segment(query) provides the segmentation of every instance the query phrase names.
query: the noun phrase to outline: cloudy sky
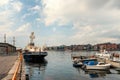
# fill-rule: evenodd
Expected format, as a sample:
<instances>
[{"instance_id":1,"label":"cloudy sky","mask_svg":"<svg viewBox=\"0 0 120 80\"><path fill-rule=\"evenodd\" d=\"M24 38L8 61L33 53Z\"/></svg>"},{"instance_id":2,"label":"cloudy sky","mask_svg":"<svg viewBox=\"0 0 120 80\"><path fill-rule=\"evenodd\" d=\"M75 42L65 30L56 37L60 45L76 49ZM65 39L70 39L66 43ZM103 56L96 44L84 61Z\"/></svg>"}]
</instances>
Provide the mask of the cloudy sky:
<instances>
[{"instance_id":1,"label":"cloudy sky","mask_svg":"<svg viewBox=\"0 0 120 80\"><path fill-rule=\"evenodd\" d=\"M79 44L86 44L90 43L91 44L102 43L107 42L120 43L120 0L0 0L0 42L4 42L3 38L5 33L7 36L7 41L8 43L12 43L13 37L14 35L16 39L16 46L19 47L24 47L28 42L29 44L29 36L31 32L34 32L36 37L35 40L36 45L40 45L47 44L48 46L61 45L66 44L64 45Z\"/></svg>"}]
</instances>

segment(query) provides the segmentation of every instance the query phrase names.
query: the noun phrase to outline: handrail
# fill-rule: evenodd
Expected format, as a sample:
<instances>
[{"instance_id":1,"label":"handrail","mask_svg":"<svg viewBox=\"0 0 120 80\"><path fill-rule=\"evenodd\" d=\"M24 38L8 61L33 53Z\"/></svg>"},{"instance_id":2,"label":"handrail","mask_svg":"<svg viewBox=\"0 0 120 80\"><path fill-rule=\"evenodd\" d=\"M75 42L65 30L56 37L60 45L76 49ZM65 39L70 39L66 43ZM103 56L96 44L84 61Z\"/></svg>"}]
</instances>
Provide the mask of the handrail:
<instances>
[{"instance_id":1,"label":"handrail","mask_svg":"<svg viewBox=\"0 0 120 80\"><path fill-rule=\"evenodd\" d=\"M20 66L20 65L22 62L22 54L20 52L19 61L19 62L16 69L12 78L12 80L17 80L17 74L19 70Z\"/></svg>"}]
</instances>

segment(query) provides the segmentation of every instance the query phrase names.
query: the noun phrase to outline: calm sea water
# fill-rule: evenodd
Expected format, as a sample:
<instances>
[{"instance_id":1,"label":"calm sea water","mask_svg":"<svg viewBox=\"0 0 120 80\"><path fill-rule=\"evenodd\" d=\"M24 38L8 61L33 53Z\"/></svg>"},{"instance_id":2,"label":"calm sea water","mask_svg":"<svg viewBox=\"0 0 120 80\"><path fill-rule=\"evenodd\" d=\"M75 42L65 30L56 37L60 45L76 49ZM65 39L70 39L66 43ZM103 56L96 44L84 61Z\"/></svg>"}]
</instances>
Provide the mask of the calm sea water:
<instances>
[{"instance_id":1,"label":"calm sea water","mask_svg":"<svg viewBox=\"0 0 120 80\"><path fill-rule=\"evenodd\" d=\"M92 71L86 72L83 70L82 69L73 67L73 64L71 58L71 54L79 54L79 53L83 55L91 55L95 53L96 52L54 52L50 51L52 52L48 52L48 56L45 57L46 61L42 63L26 63L26 71L29 75L29 79L32 80L120 80L120 72L116 70L112 69L109 70L111 71Z\"/></svg>"}]
</instances>

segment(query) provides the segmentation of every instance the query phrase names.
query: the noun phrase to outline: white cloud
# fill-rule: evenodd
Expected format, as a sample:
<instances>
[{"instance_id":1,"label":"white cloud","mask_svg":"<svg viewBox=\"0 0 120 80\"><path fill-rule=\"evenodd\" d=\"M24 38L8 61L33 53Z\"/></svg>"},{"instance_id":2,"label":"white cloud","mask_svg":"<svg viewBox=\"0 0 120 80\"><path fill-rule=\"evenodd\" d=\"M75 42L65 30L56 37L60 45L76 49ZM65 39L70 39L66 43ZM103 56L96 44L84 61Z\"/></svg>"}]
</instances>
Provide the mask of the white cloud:
<instances>
[{"instance_id":1,"label":"white cloud","mask_svg":"<svg viewBox=\"0 0 120 80\"><path fill-rule=\"evenodd\" d=\"M42 21L41 18L38 18L35 20L41 22Z\"/></svg>"},{"instance_id":2,"label":"white cloud","mask_svg":"<svg viewBox=\"0 0 120 80\"><path fill-rule=\"evenodd\" d=\"M2 0L3 2L4 3L0 2L1 11L0 9L0 33L5 34L5 33L9 36L11 36L13 33L14 32L10 29L14 29L13 28L16 23L15 20L16 22L15 18L17 17L15 17L17 13L21 10L22 6L22 3L18 1L6 0Z\"/></svg>"},{"instance_id":3,"label":"white cloud","mask_svg":"<svg viewBox=\"0 0 120 80\"><path fill-rule=\"evenodd\" d=\"M17 29L16 31L19 32L24 32L28 31L28 30L31 26L31 24L29 23L25 23L27 24L24 24Z\"/></svg>"},{"instance_id":4,"label":"white cloud","mask_svg":"<svg viewBox=\"0 0 120 80\"><path fill-rule=\"evenodd\" d=\"M9 16L11 13L11 11L9 10L4 10L6 11L1 11L0 14L0 23L3 24L4 24L4 23L9 21Z\"/></svg>"},{"instance_id":5,"label":"white cloud","mask_svg":"<svg viewBox=\"0 0 120 80\"><path fill-rule=\"evenodd\" d=\"M74 35L69 39L74 41L72 42L78 42L76 43L84 42L82 43L92 42L90 43L99 42L97 43L101 42L108 41L113 41L117 42L119 38L120 34L119 36L120 31L118 30L119 28L120 22L119 24L120 18L120 11L119 0L102 0L98 1L94 0L54 0L43 0L43 4L46 6L43 9L44 14L45 18L44 19L45 23L47 26L52 24L57 21L59 25L71 23L73 23L73 31L76 31Z\"/></svg>"},{"instance_id":6,"label":"white cloud","mask_svg":"<svg viewBox=\"0 0 120 80\"><path fill-rule=\"evenodd\" d=\"M6 3L6 6L0 5L1 8L0 13L0 25L1 27L3 23L3 25L9 23L13 20L14 19L10 17L14 16L14 14L15 14L19 11L20 11L22 7L22 3L17 1L13 2L10 2L10 0L3 0L3 4L4 3ZM2 2L0 2L1 5L2 3ZM5 26L4 25L4 27L5 27Z\"/></svg>"},{"instance_id":7,"label":"white cloud","mask_svg":"<svg viewBox=\"0 0 120 80\"><path fill-rule=\"evenodd\" d=\"M36 5L29 10L32 10L39 11L41 8L39 5Z\"/></svg>"},{"instance_id":8,"label":"white cloud","mask_svg":"<svg viewBox=\"0 0 120 80\"><path fill-rule=\"evenodd\" d=\"M22 8L22 3L18 1L16 2L11 3L11 5L12 5L14 10L18 12L20 12Z\"/></svg>"},{"instance_id":9,"label":"white cloud","mask_svg":"<svg viewBox=\"0 0 120 80\"><path fill-rule=\"evenodd\" d=\"M43 21L39 19L42 19L40 18L42 15L42 11L40 10L42 10L41 6L37 5L34 6L27 9L29 12L29 13L24 14L22 18L22 20L23 20L29 16L37 15L40 16L36 18L36 21Z\"/></svg>"},{"instance_id":10,"label":"white cloud","mask_svg":"<svg viewBox=\"0 0 120 80\"><path fill-rule=\"evenodd\" d=\"M36 22L39 23L43 23L45 22L41 19L43 18L36 18Z\"/></svg>"},{"instance_id":11,"label":"white cloud","mask_svg":"<svg viewBox=\"0 0 120 80\"><path fill-rule=\"evenodd\" d=\"M0 6L3 6L9 3L10 0L0 0Z\"/></svg>"},{"instance_id":12,"label":"white cloud","mask_svg":"<svg viewBox=\"0 0 120 80\"><path fill-rule=\"evenodd\" d=\"M31 11L31 15L36 14L37 14L41 15L42 13L41 9L42 10L41 6L37 5L33 6L33 7L28 9L28 11Z\"/></svg>"},{"instance_id":13,"label":"white cloud","mask_svg":"<svg viewBox=\"0 0 120 80\"><path fill-rule=\"evenodd\" d=\"M76 43L81 43L79 44L83 43L81 44L92 43L92 44L99 43L110 42L114 42L118 43L120 38L119 35L120 37L119 32L120 34L119 25L118 26L114 26L108 25L110 26L98 25L94 25L88 26L88 25L80 27L82 26L78 25L78 26L79 27L72 29L77 31L75 33L73 36L72 35L70 39Z\"/></svg>"},{"instance_id":14,"label":"white cloud","mask_svg":"<svg viewBox=\"0 0 120 80\"><path fill-rule=\"evenodd\" d=\"M10 28L12 27L14 23L10 18L10 16L12 12L9 10L4 10L6 11L1 11L0 14L0 33L3 34L8 33L8 35L11 31Z\"/></svg>"},{"instance_id":15,"label":"white cloud","mask_svg":"<svg viewBox=\"0 0 120 80\"><path fill-rule=\"evenodd\" d=\"M73 21L72 18L77 18L81 16L82 13L83 15L85 11L86 12L88 10L86 5L85 1L73 0L65 0L67 1L61 0L55 0L57 1L51 0L43 0L43 4L45 4L46 5L44 9L44 13L46 17L45 18L46 25L52 24L53 23L57 20L59 20L60 24L64 22L64 23L69 21ZM61 21L63 22L60 22Z\"/></svg>"},{"instance_id":16,"label":"white cloud","mask_svg":"<svg viewBox=\"0 0 120 80\"><path fill-rule=\"evenodd\" d=\"M32 15L30 14L32 13L27 13L23 15L21 19L23 22L24 20L24 19Z\"/></svg>"},{"instance_id":17,"label":"white cloud","mask_svg":"<svg viewBox=\"0 0 120 80\"><path fill-rule=\"evenodd\" d=\"M45 4L46 5L44 9L43 10L45 15L45 19L44 19L46 23L46 25L49 25L55 22L55 21L59 21L60 24L64 22L64 24L69 22L73 22L73 23L77 21L81 22L86 21L86 23L91 23L92 20L92 23L97 22L99 22L105 19L106 21L110 21L111 18L111 20L114 19L119 19L120 17L119 18L116 16L120 16L120 11L117 9L115 9L111 8L112 4L114 1L111 3L112 2L108 0L106 1L102 0L98 2L100 3L95 3L98 1L92 0L65 0L67 1L61 0L55 0L57 1L51 0L43 0L43 4ZM94 4L92 3L96 4L97 5L92 5ZM95 10L94 8L96 6Z\"/></svg>"}]
</instances>

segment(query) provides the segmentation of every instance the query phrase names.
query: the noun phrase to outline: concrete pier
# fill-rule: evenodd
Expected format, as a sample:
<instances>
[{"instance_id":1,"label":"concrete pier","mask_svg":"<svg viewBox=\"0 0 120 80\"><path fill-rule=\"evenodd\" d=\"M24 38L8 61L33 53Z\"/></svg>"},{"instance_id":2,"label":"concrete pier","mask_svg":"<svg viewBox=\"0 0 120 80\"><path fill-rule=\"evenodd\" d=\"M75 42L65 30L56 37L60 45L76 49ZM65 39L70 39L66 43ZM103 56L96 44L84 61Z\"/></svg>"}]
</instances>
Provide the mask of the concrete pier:
<instances>
[{"instance_id":1,"label":"concrete pier","mask_svg":"<svg viewBox=\"0 0 120 80\"><path fill-rule=\"evenodd\" d=\"M22 55L19 55L19 56L16 54L12 55L8 55L0 56L0 65L1 63L0 68L1 68L0 71L0 80L25 80L25 75L24 71L25 73L24 68L24 62L22 60Z\"/></svg>"},{"instance_id":2,"label":"concrete pier","mask_svg":"<svg viewBox=\"0 0 120 80\"><path fill-rule=\"evenodd\" d=\"M17 55L15 53L14 55L12 54L10 55L0 55L0 80L6 76L7 76L7 75L9 71L12 67L17 59Z\"/></svg>"}]
</instances>

